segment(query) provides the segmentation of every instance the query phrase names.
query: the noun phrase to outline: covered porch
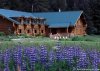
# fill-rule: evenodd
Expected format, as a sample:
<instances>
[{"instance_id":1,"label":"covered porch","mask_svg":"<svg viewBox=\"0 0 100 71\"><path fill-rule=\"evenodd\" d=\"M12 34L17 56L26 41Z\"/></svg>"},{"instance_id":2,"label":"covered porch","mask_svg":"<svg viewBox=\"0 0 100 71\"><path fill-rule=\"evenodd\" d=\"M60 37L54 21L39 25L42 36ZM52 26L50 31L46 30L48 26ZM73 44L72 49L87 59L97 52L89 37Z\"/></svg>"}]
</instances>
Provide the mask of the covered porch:
<instances>
[{"instance_id":1,"label":"covered porch","mask_svg":"<svg viewBox=\"0 0 100 71\"><path fill-rule=\"evenodd\" d=\"M61 38L63 38L67 39L65 38L71 37L75 35L73 31L74 29L74 27L72 26L68 26L70 27L58 28L50 28L50 36L49 34L50 38L54 38L53 39L56 37Z\"/></svg>"}]
</instances>

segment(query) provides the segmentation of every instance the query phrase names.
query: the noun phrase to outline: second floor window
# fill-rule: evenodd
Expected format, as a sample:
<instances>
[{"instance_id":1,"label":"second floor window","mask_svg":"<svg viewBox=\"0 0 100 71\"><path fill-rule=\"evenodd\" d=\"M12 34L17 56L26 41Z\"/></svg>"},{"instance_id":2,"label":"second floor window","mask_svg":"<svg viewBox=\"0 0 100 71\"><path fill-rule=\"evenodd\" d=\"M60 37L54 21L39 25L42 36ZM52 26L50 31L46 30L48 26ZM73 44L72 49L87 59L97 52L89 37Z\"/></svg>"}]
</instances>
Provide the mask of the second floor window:
<instances>
[{"instance_id":1,"label":"second floor window","mask_svg":"<svg viewBox=\"0 0 100 71\"><path fill-rule=\"evenodd\" d=\"M37 33L37 30L33 31L36 33Z\"/></svg>"},{"instance_id":2,"label":"second floor window","mask_svg":"<svg viewBox=\"0 0 100 71\"><path fill-rule=\"evenodd\" d=\"M30 33L30 30L27 30L27 33Z\"/></svg>"},{"instance_id":3,"label":"second floor window","mask_svg":"<svg viewBox=\"0 0 100 71\"><path fill-rule=\"evenodd\" d=\"M4 23L2 22L4 21L0 20L0 24Z\"/></svg>"},{"instance_id":4,"label":"second floor window","mask_svg":"<svg viewBox=\"0 0 100 71\"><path fill-rule=\"evenodd\" d=\"M41 33L44 33L43 29L42 31L41 29Z\"/></svg>"},{"instance_id":5,"label":"second floor window","mask_svg":"<svg viewBox=\"0 0 100 71\"><path fill-rule=\"evenodd\" d=\"M22 31L23 30L19 29L19 33L22 33Z\"/></svg>"}]
</instances>

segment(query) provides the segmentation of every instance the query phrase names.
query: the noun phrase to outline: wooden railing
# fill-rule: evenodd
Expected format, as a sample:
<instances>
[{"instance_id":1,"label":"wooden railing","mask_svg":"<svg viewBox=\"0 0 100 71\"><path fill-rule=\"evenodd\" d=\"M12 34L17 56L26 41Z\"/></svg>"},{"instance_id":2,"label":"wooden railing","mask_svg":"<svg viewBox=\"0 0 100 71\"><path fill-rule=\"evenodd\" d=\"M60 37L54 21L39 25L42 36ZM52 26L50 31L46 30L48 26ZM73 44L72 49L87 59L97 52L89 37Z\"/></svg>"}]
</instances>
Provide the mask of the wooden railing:
<instances>
[{"instance_id":1,"label":"wooden railing","mask_svg":"<svg viewBox=\"0 0 100 71\"><path fill-rule=\"evenodd\" d=\"M61 39L68 39L70 37L74 37L75 35L71 33L65 34L67 33L62 33L60 34L52 34L54 35L50 34L49 36L50 38L58 40Z\"/></svg>"}]
</instances>

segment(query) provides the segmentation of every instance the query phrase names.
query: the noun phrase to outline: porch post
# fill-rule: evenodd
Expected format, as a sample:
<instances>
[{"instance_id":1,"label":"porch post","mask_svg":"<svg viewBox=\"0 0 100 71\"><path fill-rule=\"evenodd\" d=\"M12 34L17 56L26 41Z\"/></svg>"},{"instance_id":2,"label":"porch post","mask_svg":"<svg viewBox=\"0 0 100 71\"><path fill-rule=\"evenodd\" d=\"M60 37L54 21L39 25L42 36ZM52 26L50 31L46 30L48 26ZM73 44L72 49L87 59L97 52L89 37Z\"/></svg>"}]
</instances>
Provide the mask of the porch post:
<instances>
[{"instance_id":1,"label":"porch post","mask_svg":"<svg viewBox=\"0 0 100 71\"><path fill-rule=\"evenodd\" d=\"M14 23L13 21L13 30L15 31L13 31L16 36L17 32L16 28L17 28Z\"/></svg>"},{"instance_id":2,"label":"porch post","mask_svg":"<svg viewBox=\"0 0 100 71\"><path fill-rule=\"evenodd\" d=\"M75 37L76 33L76 25L73 27L75 28L74 35Z\"/></svg>"},{"instance_id":3,"label":"porch post","mask_svg":"<svg viewBox=\"0 0 100 71\"><path fill-rule=\"evenodd\" d=\"M51 33L51 27L50 29L50 35Z\"/></svg>"},{"instance_id":4,"label":"porch post","mask_svg":"<svg viewBox=\"0 0 100 71\"><path fill-rule=\"evenodd\" d=\"M69 35L68 28L70 27L67 27L67 35Z\"/></svg>"}]
</instances>

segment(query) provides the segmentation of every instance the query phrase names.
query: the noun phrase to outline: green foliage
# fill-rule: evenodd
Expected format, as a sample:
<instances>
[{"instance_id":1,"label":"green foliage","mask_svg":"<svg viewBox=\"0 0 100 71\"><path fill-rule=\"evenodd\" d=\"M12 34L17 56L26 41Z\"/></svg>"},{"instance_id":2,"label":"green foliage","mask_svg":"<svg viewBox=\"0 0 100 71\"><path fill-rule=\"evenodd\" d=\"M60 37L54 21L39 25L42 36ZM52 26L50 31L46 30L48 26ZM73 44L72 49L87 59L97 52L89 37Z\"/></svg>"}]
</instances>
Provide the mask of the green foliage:
<instances>
[{"instance_id":1,"label":"green foliage","mask_svg":"<svg viewBox=\"0 0 100 71\"><path fill-rule=\"evenodd\" d=\"M0 32L0 36L4 36L5 35L4 32Z\"/></svg>"},{"instance_id":2,"label":"green foliage","mask_svg":"<svg viewBox=\"0 0 100 71\"><path fill-rule=\"evenodd\" d=\"M0 39L0 41L11 41L11 39L9 37L5 36L1 36Z\"/></svg>"},{"instance_id":3,"label":"green foliage","mask_svg":"<svg viewBox=\"0 0 100 71\"><path fill-rule=\"evenodd\" d=\"M74 37L73 36L72 41L85 41L84 37L78 36Z\"/></svg>"},{"instance_id":4,"label":"green foliage","mask_svg":"<svg viewBox=\"0 0 100 71\"><path fill-rule=\"evenodd\" d=\"M25 34L21 34L16 37L20 38L32 38L33 36Z\"/></svg>"},{"instance_id":5,"label":"green foliage","mask_svg":"<svg viewBox=\"0 0 100 71\"><path fill-rule=\"evenodd\" d=\"M0 0L0 6L1 8L5 8L15 10L20 10L24 11L37 12L52 11L58 11L60 7L61 11L76 10L74 11L78 10L82 10L84 11L84 15L87 23L88 25L88 26L87 30L88 34L100 34L100 8L99 10L100 4L100 0L9 0L11 1L7 0Z\"/></svg>"},{"instance_id":6,"label":"green foliage","mask_svg":"<svg viewBox=\"0 0 100 71\"><path fill-rule=\"evenodd\" d=\"M0 61L0 70L4 69L4 65L3 62Z\"/></svg>"},{"instance_id":7,"label":"green foliage","mask_svg":"<svg viewBox=\"0 0 100 71\"><path fill-rule=\"evenodd\" d=\"M0 37L0 49L4 49L8 48L12 47L10 48L17 46L15 45L29 46L36 45L34 46L45 45L49 48L47 49L49 49L55 45L56 45L56 42L59 42L63 45L72 46L70 45L75 45L80 46L84 48L86 47L87 48L95 48L100 49L100 36L94 36L96 35L91 36L87 35L89 36L81 36L70 38L69 38L66 40L54 40L47 37L43 37L41 36L29 38L24 38L23 36L4 36ZM16 41L18 40L11 40L13 39L19 39L21 40ZM23 37L22 39L19 38Z\"/></svg>"},{"instance_id":8,"label":"green foliage","mask_svg":"<svg viewBox=\"0 0 100 71\"><path fill-rule=\"evenodd\" d=\"M72 41L91 41L96 42L100 42L100 37L98 36L92 36L86 35L88 36L77 36L72 38Z\"/></svg>"}]
</instances>

